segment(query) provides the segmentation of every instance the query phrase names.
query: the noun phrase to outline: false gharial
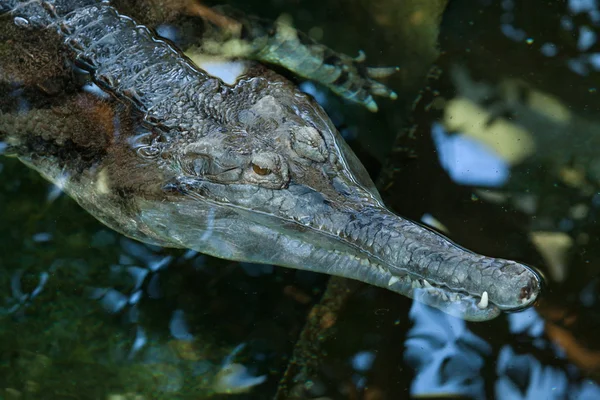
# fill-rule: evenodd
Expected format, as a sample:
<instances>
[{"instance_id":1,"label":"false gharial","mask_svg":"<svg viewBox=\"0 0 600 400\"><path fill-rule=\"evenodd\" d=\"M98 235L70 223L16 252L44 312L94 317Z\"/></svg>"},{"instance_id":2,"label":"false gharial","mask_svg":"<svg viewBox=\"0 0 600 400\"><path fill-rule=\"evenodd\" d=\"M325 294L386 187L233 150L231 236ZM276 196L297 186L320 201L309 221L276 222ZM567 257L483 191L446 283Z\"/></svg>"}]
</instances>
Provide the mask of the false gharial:
<instances>
[{"instance_id":1,"label":"false gharial","mask_svg":"<svg viewBox=\"0 0 600 400\"><path fill-rule=\"evenodd\" d=\"M104 224L131 238L161 246L191 249L225 259L272 264L351 278L397 292L467 320L490 320L501 313L533 305L541 290L542 279L532 268L517 262L478 255L460 247L438 233L403 218L387 209L361 163L349 148L319 104L288 81L262 65L259 61L277 63L326 85L342 96L376 110L372 94L395 98L395 93L374 79L391 72L385 68L362 68L357 60L336 53L308 39L283 23L270 28L251 19L239 19L238 34L212 34L212 46L198 46L198 50L231 48L230 43L244 39L241 54L250 58L234 81L227 82L209 74L183 52L175 42L162 37L155 21L136 15L136 1L60 0L0 0L0 138L5 155L14 156L55 184ZM217 23L207 22L199 32L216 32ZM224 14L227 21L237 21L235 16Z\"/></svg>"}]
</instances>

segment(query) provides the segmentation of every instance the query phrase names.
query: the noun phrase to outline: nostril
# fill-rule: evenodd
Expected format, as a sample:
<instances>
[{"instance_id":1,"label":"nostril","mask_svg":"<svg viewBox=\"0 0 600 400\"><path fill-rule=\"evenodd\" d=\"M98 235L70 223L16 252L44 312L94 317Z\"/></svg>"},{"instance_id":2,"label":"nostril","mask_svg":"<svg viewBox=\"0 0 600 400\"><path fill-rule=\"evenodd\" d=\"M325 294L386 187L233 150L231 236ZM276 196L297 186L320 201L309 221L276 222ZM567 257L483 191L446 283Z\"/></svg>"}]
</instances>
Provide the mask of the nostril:
<instances>
[{"instance_id":1,"label":"nostril","mask_svg":"<svg viewBox=\"0 0 600 400\"><path fill-rule=\"evenodd\" d=\"M530 279L527 285L521 288L519 296L519 300L523 303L526 301L530 300L533 295L535 290L534 289L536 285L536 283L534 279Z\"/></svg>"},{"instance_id":2,"label":"nostril","mask_svg":"<svg viewBox=\"0 0 600 400\"><path fill-rule=\"evenodd\" d=\"M526 300L528 300L531 295L531 288L528 286L524 286L526 287L522 287L520 291L519 300L522 302Z\"/></svg>"}]
</instances>

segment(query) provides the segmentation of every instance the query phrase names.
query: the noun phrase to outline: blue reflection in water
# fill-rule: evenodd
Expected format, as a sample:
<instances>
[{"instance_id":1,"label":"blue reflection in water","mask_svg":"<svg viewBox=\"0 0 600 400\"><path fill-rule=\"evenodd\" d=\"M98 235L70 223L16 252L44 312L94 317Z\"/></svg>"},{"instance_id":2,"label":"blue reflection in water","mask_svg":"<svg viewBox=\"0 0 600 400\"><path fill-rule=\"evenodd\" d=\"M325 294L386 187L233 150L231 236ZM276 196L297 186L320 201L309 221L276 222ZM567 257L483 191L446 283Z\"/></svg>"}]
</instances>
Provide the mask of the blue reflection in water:
<instances>
[{"instance_id":1,"label":"blue reflection in water","mask_svg":"<svg viewBox=\"0 0 600 400\"><path fill-rule=\"evenodd\" d=\"M598 22L598 17L600 17L600 13L598 4L596 0L568 0L569 11L573 14L587 13L594 22Z\"/></svg>"},{"instance_id":2,"label":"blue reflection in water","mask_svg":"<svg viewBox=\"0 0 600 400\"><path fill-rule=\"evenodd\" d=\"M83 91L87 93L91 94L101 99L108 100L112 96L105 91L101 89L95 84L91 82L85 84L82 88Z\"/></svg>"},{"instance_id":3,"label":"blue reflection in water","mask_svg":"<svg viewBox=\"0 0 600 400\"><path fill-rule=\"evenodd\" d=\"M600 53L593 53L588 55L588 60L590 64L595 71L600 71Z\"/></svg>"},{"instance_id":4,"label":"blue reflection in water","mask_svg":"<svg viewBox=\"0 0 600 400\"><path fill-rule=\"evenodd\" d=\"M557 46L553 43L545 43L541 46L540 50L542 54L548 57L553 57L557 55L558 54L558 50Z\"/></svg>"},{"instance_id":5,"label":"blue reflection in water","mask_svg":"<svg viewBox=\"0 0 600 400\"><path fill-rule=\"evenodd\" d=\"M520 400L555 399L600 399L600 387L590 380L585 379L579 382L569 383L569 379L565 370L552 366L545 366L531 354L516 354L511 346L507 345L501 349L497 363L497 371L498 379L495 386L496 399L511 400L516 399Z\"/></svg>"},{"instance_id":6,"label":"blue reflection in water","mask_svg":"<svg viewBox=\"0 0 600 400\"><path fill-rule=\"evenodd\" d=\"M144 293L140 290L131 294L131 295L129 298L129 303L130 305L134 305L138 303L141 298L143 294Z\"/></svg>"},{"instance_id":7,"label":"blue reflection in water","mask_svg":"<svg viewBox=\"0 0 600 400\"><path fill-rule=\"evenodd\" d=\"M136 290L136 291L140 289L149 272L147 269L135 266L129 266L126 270L132 278L134 282L134 289L132 290Z\"/></svg>"},{"instance_id":8,"label":"blue reflection in water","mask_svg":"<svg viewBox=\"0 0 600 400\"><path fill-rule=\"evenodd\" d=\"M561 19L560 23L561 27L565 30L570 31L574 29L574 24L572 20L569 16L562 16Z\"/></svg>"},{"instance_id":9,"label":"blue reflection in water","mask_svg":"<svg viewBox=\"0 0 600 400\"><path fill-rule=\"evenodd\" d=\"M274 273L274 266L267 264L260 264L244 262L240 262L239 264L246 274L251 277L258 277L262 275L268 275Z\"/></svg>"},{"instance_id":10,"label":"blue reflection in water","mask_svg":"<svg viewBox=\"0 0 600 400\"><path fill-rule=\"evenodd\" d=\"M449 134L440 123L433 123L431 131L432 137L437 150L440 163L450 176L452 180L459 184L479 186L496 187L503 185L509 178L509 167L506 162L489 147L473 138L463 135Z\"/></svg>"},{"instance_id":11,"label":"blue reflection in water","mask_svg":"<svg viewBox=\"0 0 600 400\"><path fill-rule=\"evenodd\" d=\"M110 277L119 283L129 275L130 280L126 280L131 284L124 293L113 288L101 287L93 287L87 289L88 298L98 300L106 311L113 314L123 312L127 322L136 323L139 318L139 310L136 306L144 296L144 288L149 298L160 298L162 294L159 283L159 275L155 272L168 267L175 257L156 254L154 250L159 247L144 244L125 238L121 238L120 242L123 252L119 257L119 264L110 265ZM114 242L114 236L107 232L102 235L98 235L94 239L95 245L102 247ZM181 338L185 336L180 328L183 326L175 314L171 322L171 328L176 330L175 338Z\"/></svg>"},{"instance_id":12,"label":"blue reflection in water","mask_svg":"<svg viewBox=\"0 0 600 400\"><path fill-rule=\"evenodd\" d=\"M367 384L367 377L362 374L369 372L373 364L376 357L375 353L371 351L360 351L353 356L350 361L354 370L357 372L352 375L352 380L356 388L360 389L364 389Z\"/></svg>"},{"instance_id":13,"label":"blue reflection in water","mask_svg":"<svg viewBox=\"0 0 600 400\"><path fill-rule=\"evenodd\" d=\"M588 27L584 26L579 28L579 35L578 39L577 46L580 51L586 51L594 45L596 41L596 33Z\"/></svg>"},{"instance_id":14,"label":"blue reflection in water","mask_svg":"<svg viewBox=\"0 0 600 400\"><path fill-rule=\"evenodd\" d=\"M533 338L541 337L544 331L544 321L535 310L533 307L520 312L508 314L508 319L510 332L514 334L526 334Z\"/></svg>"},{"instance_id":15,"label":"blue reflection in water","mask_svg":"<svg viewBox=\"0 0 600 400\"><path fill-rule=\"evenodd\" d=\"M599 281L598 277L595 277L587 284L581 290L579 294L579 299L583 306L588 307L588 308L597 307L598 298L600 291L598 285Z\"/></svg>"},{"instance_id":16,"label":"blue reflection in water","mask_svg":"<svg viewBox=\"0 0 600 400\"><path fill-rule=\"evenodd\" d=\"M47 232L40 232L38 233L37 233L32 236L32 240L39 243L48 242L52 240L52 234Z\"/></svg>"},{"instance_id":17,"label":"blue reflection in water","mask_svg":"<svg viewBox=\"0 0 600 400\"><path fill-rule=\"evenodd\" d=\"M370 351L361 351L354 355L351 361L353 368L358 371L363 372L367 372L371 368L373 363L375 359L375 353Z\"/></svg>"},{"instance_id":18,"label":"blue reflection in water","mask_svg":"<svg viewBox=\"0 0 600 400\"><path fill-rule=\"evenodd\" d=\"M315 84L309 81L305 81L299 85L299 89L304 92L311 95L321 106L326 107L327 105L327 96L324 91L319 89Z\"/></svg>"},{"instance_id":19,"label":"blue reflection in water","mask_svg":"<svg viewBox=\"0 0 600 400\"><path fill-rule=\"evenodd\" d=\"M159 250L159 247L145 244L125 238L122 238L120 242L125 254L141 262L152 271L155 272L167 267L173 260L173 256L163 256L155 254L154 250ZM123 264L130 264L134 262L120 262Z\"/></svg>"},{"instance_id":20,"label":"blue reflection in water","mask_svg":"<svg viewBox=\"0 0 600 400\"><path fill-rule=\"evenodd\" d=\"M107 312L112 313L116 313L122 310L127 305L128 301L128 297L120 292L112 288L107 290L103 297L100 299L100 303Z\"/></svg>"},{"instance_id":21,"label":"blue reflection in water","mask_svg":"<svg viewBox=\"0 0 600 400\"><path fill-rule=\"evenodd\" d=\"M485 385L481 372L485 359L493 353L489 344L469 330L465 321L450 316L418 302L413 302L410 317L414 324L407 337L405 355L406 362L415 369L416 375L411 386L411 396L463 396L468 398L485 399ZM499 352L496 363L496 372L497 378L494 384L495 399L504 400L571 399L600 399L600 386L588 379L581 379L576 368L545 365L530 353L519 354L509 345L504 345ZM534 309L529 309L519 313L508 314L509 331L515 335L525 335L533 339L533 344L540 349L550 349L556 357L563 358L562 349L552 345L544 336L544 322Z\"/></svg>"},{"instance_id":22,"label":"blue reflection in water","mask_svg":"<svg viewBox=\"0 0 600 400\"><path fill-rule=\"evenodd\" d=\"M24 292L22 286L22 282L25 272L24 270L20 269L13 273L10 280L10 289L11 291L10 296L5 297L4 300L5 307L0 306L0 315L4 315L13 314L27 307L43 290L49 278L49 274L46 272L39 273L38 285L29 293Z\"/></svg>"},{"instance_id":23,"label":"blue reflection in water","mask_svg":"<svg viewBox=\"0 0 600 400\"><path fill-rule=\"evenodd\" d=\"M241 343L233 349L229 355L224 359L220 370L217 374L213 386L213 390L218 393L227 393L231 394L238 393L242 393L257 385L264 383L268 379L266 375L255 376L251 374L247 367L239 363L235 363L234 360L245 347L245 343Z\"/></svg>"},{"instance_id":24,"label":"blue reflection in water","mask_svg":"<svg viewBox=\"0 0 600 400\"><path fill-rule=\"evenodd\" d=\"M66 183L68 179L68 173L62 173L64 174L58 177L55 184L50 184L46 198L47 203L51 203L55 201L59 197L63 194L63 188Z\"/></svg>"},{"instance_id":25,"label":"blue reflection in water","mask_svg":"<svg viewBox=\"0 0 600 400\"><path fill-rule=\"evenodd\" d=\"M499 377L495 386L496 399L532 399L562 399L567 398L568 381L565 373L557 368L549 366L542 367L541 363L530 354L520 355L515 354L511 347L507 345L501 349L497 362L497 373Z\"/></svg>"},{"instance_id":26,"label":"blue reflection in water","mask_svg":"<svg viewBox=\"0 0 600 400\"><path fill-rule=\"evenodd\" d=\"M572 71L579 75L583 76L587 76L589 72L585 60L586 62L585 57L581 57L579 58L575 58L567 60L567 65L571 71Z\"/></svg>"},{"instance_id":27,"label":"blue reflection in water","mask_svg":"<svg viewBox=\"0 0 600 400\"><path fill-rule=\"evenodd\" d=\"M175 42L180 39L178 30L173 26L168 24L163 24L156 27L156 31L158 34L160 36Z\"/></svg>"},{"instance_id":28,"label":"blue reflection in water","mask_svg":"<svg viewBox=\"0 0 600 400\"><path fill-rule=\"evenodd\" d=\"M160 282L160 279L158 274L154 274L150 279L147 288L146 286L146 291L149 298L154 299L159 299L163 297L163 294Z\"/></svg>"},{"instance_id":29,"label":"blue reflection in water","mask_svg":"<svg viewBox=\"0 0 600 400\"><path fill-rule=\"evenodd\" d=\"M170 332L173 337L179 340L190 341L194 339L193 335L190 331L187 323L185 319L183 310L175 310L172 315L169 325Z\"/></svg>"},{"instance_id":30,"label":"blue reflection in water","mask_svg":"<svg viewBox=\"0 0 600 400\"><path fill-rule=\"evenodd\" d=\"M419 302L413 302L409 315L410 319L414 321L414 325L409 332L405 344L406 349L404 356L407 363L416 370L416 375L410 387L411 396L442 395L458 395L470 398L481 399L485 398L484 382L480 372L484 364L484 358L490 355L492 350L490 345L482 339L472 333L467 327L465 321L450 316L436 309L427 306Z\"/></svg>"},{"instance_id":31,"label":"blue reflection in water","mask_svg":"<svg viewBox=\"0 0 600 400\"><path fill-rule=\"evenodd\" d=\"M135 339L132 345L129 357L131 359L146 345L147 341L147 336L144 329L140 326L137 326Z\"/></svg>"},{"instance_id":32,"label":"blue reflection in water","mask_svg":"<svg viewBox=\"0 0 600 400\"><path fill-rule=\"evenodd\" d=\"M501 26L501 30L503 34L512 40L519 42L523 41L527 36L526 32L513 26L509 24L502 24Z\"/></svg>"}]
</instances>

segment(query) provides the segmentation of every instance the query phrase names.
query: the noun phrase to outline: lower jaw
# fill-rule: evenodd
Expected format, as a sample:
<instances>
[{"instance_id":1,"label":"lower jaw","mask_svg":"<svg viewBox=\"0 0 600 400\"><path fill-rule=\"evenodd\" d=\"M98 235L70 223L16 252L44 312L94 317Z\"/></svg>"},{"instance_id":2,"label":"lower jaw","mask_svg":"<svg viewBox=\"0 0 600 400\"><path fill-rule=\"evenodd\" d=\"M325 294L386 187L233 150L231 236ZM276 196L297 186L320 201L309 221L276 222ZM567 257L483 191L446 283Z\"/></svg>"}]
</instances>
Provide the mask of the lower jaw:
<instances>
[{"instance_id":1,"label":"lower jaw","mask_svg":"<svg viewBox=\"0 0 600 400\"><path fill-rule=\"evenodd\" d=\"M389 275L382 274L381 278L369 283L392 291L398 293L435 308L455 317L470 321L485 321L493 319L500 315L502 310L488 301L484 301L480 298L450 291L436 286L431 285L425 280L421 278L417 278L411 279L407 274L403 277L397 277L387 273Z\"/></svg>"},{"instance_id":2,"label":"lower jaw","mask_svg":"<svg viewBox=\"0 0 600 400\"><path fill-rule=\"evenodd\" d=\"M333 251L334 260L330 263L330 267L326 269L314 268L309 268L316 272L322 272L357 280L392 291L438 309L455 317L470 321L484 321L496 318L502 311L499 307L488 301L482 302L481 296L471 296L465 293L455 292L448 289L430 284L427 280L407 272L402 276L389 272L389 267L367 257L361 256L353 256L349 254Z\"/></svg>"},{"instance_id":3,"label":"lower jaw","mask_svg":"<svg viewBox=\"0 0 600 400\"><path fill-rule=\"evenodd\" d=\"M232 213L225 207L201 214L201 218L190 218L189 215L198 214L196 202L181 203L175 208L172 203L154 202L146 203L140 200L137 204L142 211L138 218L149 231L156 232L158 237L168 243L218 257L241 261L273 264L285 267L308 270L353 279L384 288L414 299L462 319L476 321L483 321L495 318L501 311L491 303L485 308L478 308L479 299L466 297L460 293L458 301L454 298L456 294L440 288L426 288L422 279L410 279L408 273L401 278L397 275L392 275L388 266L369 257L354 246L350 247L333 236L311 235L309 231L302 231L290 229L283 234L280 226L271 226L269 219L260 219L261 214L251 213L243 213L237 209L239 215ZM234 236L231 229L232 225L236 227ZM412 286L419 280L419 285Z\"/></svg>"},{"instance_id":4,"label":"lower jaw","mask_svg":"<svg viewBox=\"0 0 600 400\"><path fill-rule=\"evenodd\" d=\"M315 263L315 256L325 250L314 248L306 253L311 255L305 259L290 263L289 257L284 257L279 265L300 269L304 269L352 279L383 288L410 298L440 310L455 317L470 321L484 321L494 319L502 312L497 306L489 302L482 304L480 297L452 291L441 287L428 284L424 279L408 273L401 277L389 272L389 267L362 254L355 254L339 249L325 251L329 255L323 258L317 257L319 261ZM312 247L308 242L302 244Z\"/></svg>"}]
</instances>

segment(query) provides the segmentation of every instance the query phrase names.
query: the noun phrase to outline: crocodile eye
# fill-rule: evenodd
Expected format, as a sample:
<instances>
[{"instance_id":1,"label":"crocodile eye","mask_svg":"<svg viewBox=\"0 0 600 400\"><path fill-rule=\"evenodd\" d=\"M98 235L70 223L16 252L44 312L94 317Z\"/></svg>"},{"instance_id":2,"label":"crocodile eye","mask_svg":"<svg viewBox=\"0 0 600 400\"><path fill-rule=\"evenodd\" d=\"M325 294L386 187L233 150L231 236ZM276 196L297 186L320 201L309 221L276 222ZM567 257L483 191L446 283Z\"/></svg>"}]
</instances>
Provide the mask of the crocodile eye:
<instances>
[{"instance_id":1,"label":"crocodile eye","mask_svg":"<svg viewBox=\"0 0 600 400\"><path fill-rule=\"evenodd\" d=\"M192 160L191 167L192 171L198 176L202 176L208 173L209 172L210 164L210 160L206 157L199 156L196 158Z\"/></svg>"},{"instance_id":2,"label":"crocodile eye","mask_svg":"<svg viewBox=\"0 0 600 400\"><path fill-rule=\"evenodd\" d=\"M288 166L283 157L276 153L268 152L253 154L249 165L245 172L244 178L245 182L272 189L281 189L287 186L290 179Z\"/></svg>"},{"instance_id":3,"label":"crocodile eye","mask_svg":"<svg viewBox=\"0 0 600 400\"><path fill-rule=\"evenodd\" d=\"M308 126L304 126L292 130L290 133L292 149L301 157L309 159L316 162L322 162L326 161L328 152L324 141L320 134L315 128Z\"/></svg>"},{"instance_id":4,"label":"crocodile eye","mask_svg":"<svg viewBox=\"0 0 600 400\"><path fill-rule=\"evenodd\" d=\"M268 168L264 168L257 165L253 163L252 166L253 171L257 174L263 176L265 176L270 174L273 172Z\"/></svg>"}]
</instances>

